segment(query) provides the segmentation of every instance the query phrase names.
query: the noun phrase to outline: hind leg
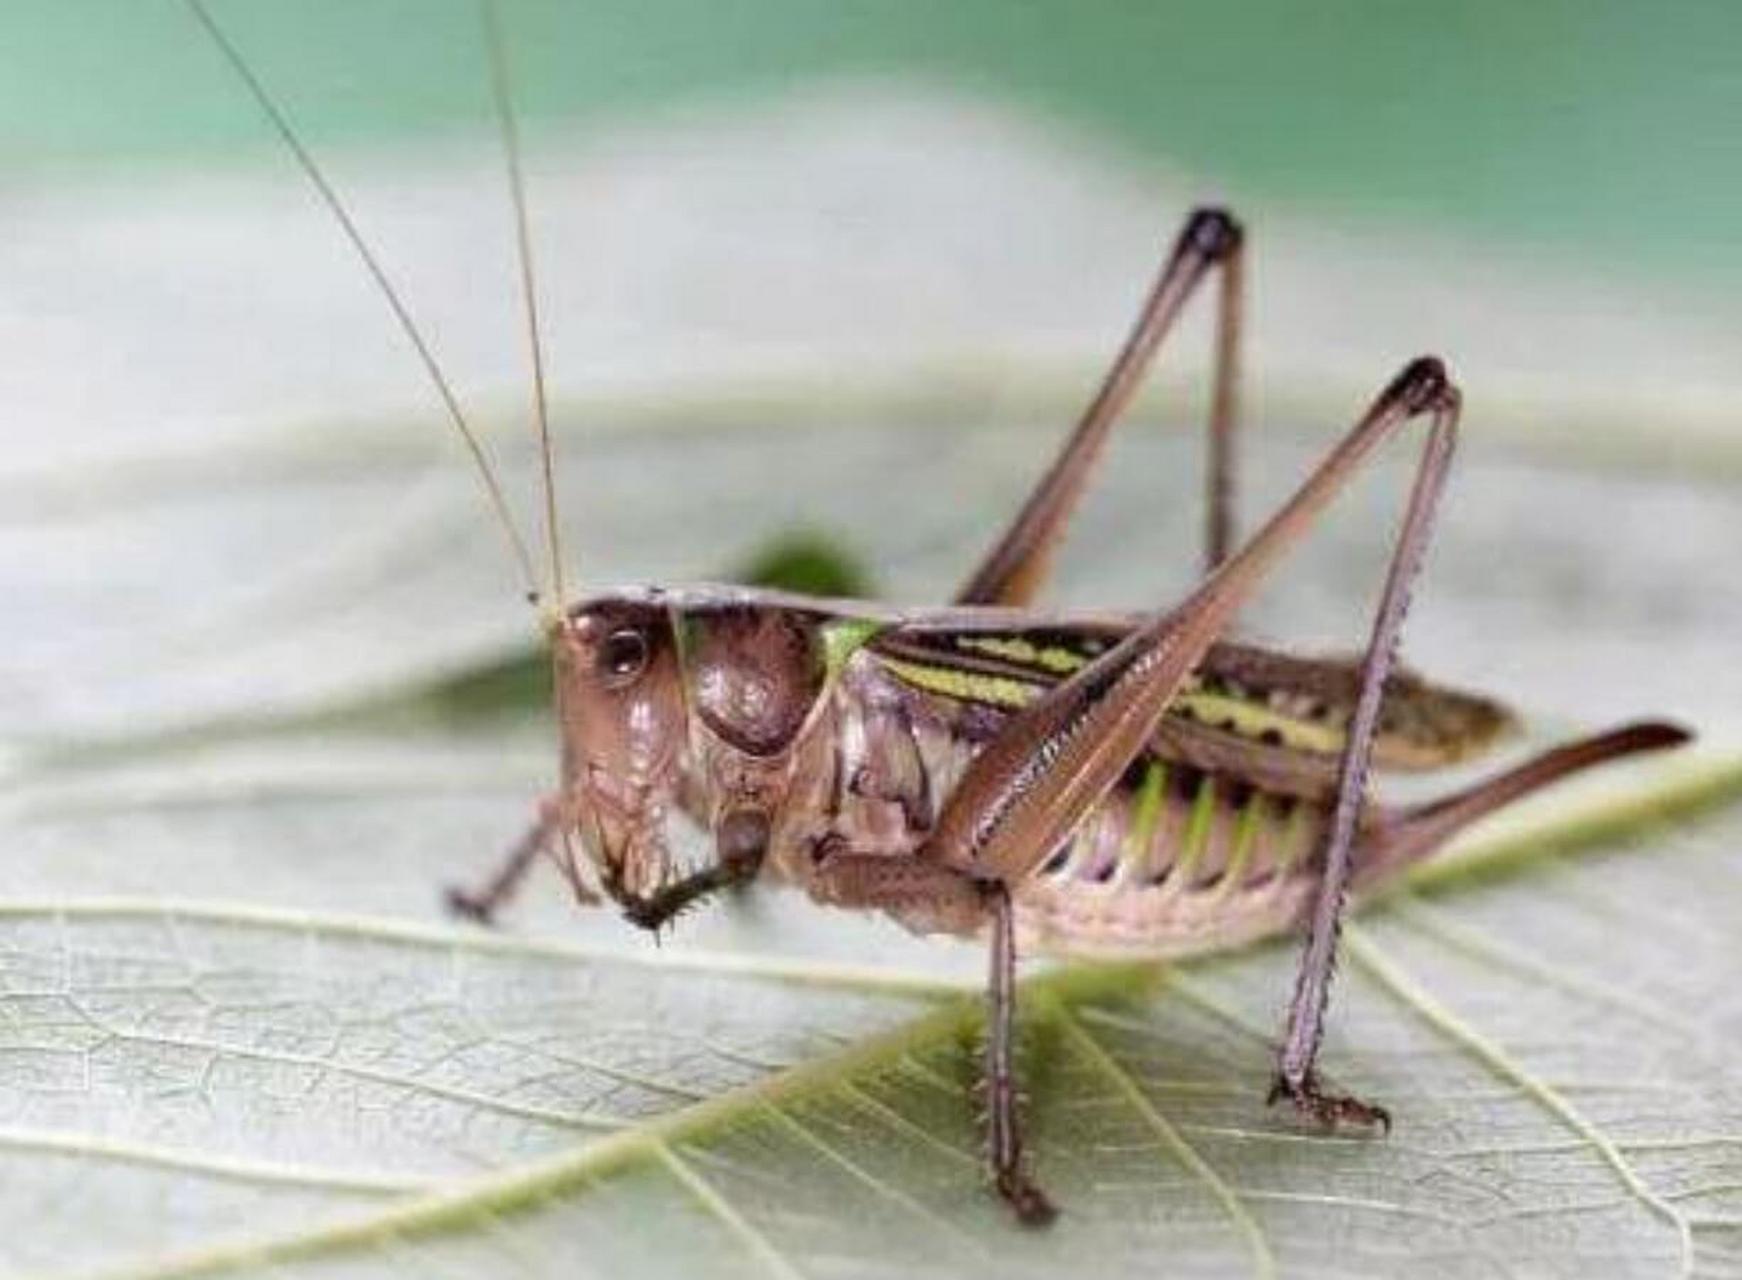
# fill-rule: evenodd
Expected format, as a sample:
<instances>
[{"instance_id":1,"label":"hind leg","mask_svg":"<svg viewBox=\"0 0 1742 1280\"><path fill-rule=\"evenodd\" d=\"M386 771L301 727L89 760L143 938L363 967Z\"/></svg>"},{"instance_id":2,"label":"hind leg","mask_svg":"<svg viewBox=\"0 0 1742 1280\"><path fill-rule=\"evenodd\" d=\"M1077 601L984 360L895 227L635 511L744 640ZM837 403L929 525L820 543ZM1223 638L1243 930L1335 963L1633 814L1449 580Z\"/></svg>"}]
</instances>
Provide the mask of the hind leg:
<instances>
[{"instance_id":1,"label":"hind leg","mask_svg":"<svg viewBox=\"0 0 1742 1280\"><path fill-rule=\"evenodd\" d=\"M955 596L956 604L1025 605L1045 582L1052 555L1122 412L1134 397L1160 347L1194 293L1213 271L1219 274L1207 448L1205 568L1211 571L1229 555L1234 539L1234 463L1244 267L1244 231L1224 208L1195 209L1180 231L1123 346L1097 392L1054 459L1007 528Z\"/></svg>"}]
</instances>

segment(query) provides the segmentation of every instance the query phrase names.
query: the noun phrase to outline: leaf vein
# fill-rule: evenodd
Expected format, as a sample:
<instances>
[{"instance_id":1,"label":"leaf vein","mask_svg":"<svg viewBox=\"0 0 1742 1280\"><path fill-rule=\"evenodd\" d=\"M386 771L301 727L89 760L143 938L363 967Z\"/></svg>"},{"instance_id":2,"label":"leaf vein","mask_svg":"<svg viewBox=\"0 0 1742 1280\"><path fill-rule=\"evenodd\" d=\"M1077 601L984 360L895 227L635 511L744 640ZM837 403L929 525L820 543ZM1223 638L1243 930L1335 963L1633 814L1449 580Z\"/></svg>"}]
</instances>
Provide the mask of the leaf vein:
<instances>
[{"instance_id":1,"label":"leaf vein","mask_svg":"<svg viewBox=\"0 0 1742 1280\"><path fill-rule=\"evenodd\" d=\"M1245 1240L1253 1261L1254 1274L1266 1280L1273 1280L1276 1274L1275 1258L1259 1223L1241 1198L1241 1194L1216 1171L1167 1118L1159 1112L1136 1081L1087 1030L1067 1006L1056 1002L1051 1012L1073 1045L1099 1072L1107 1078L1174 1155L1202 1183L1230 1218L1237 1233Z\"/></svg>"},{"instance_id":2,"label":"leaf vein","mask_svg":"<svg viewBox=\"0 0 1742 1280\"><path fill-rule=\"evenodd\" d=\"M666 1140L660 1139L652 1145L656 1156L688 1191L732 1233L737 1237L777 1280L803 1280L803 1273L789 1263L760 1230L739 1212Z\"/></svg>"},{"instance_id":3,"label":"leaf vein","mask_svg":"<svg viewBox=\"0 0 1742 1280\"><path fill-rule=\"evenodd\" d=\"M1362 926L1346 924L1343 936L1346 952L1399 1001L1497 1075L1520 1088L1581 1137L1616 1174L1625 1188L1646 1208L1667 1222L1678 1235L1680 1276L1693 1275L1694 1253L1691 1225L1685 1214L1652 1189L1614 1141L1577 1110L1553 1085L1536 1077L1502 1048L1444 1006L1415 979L1384 954Z\"/></svg>"}]
</instances>

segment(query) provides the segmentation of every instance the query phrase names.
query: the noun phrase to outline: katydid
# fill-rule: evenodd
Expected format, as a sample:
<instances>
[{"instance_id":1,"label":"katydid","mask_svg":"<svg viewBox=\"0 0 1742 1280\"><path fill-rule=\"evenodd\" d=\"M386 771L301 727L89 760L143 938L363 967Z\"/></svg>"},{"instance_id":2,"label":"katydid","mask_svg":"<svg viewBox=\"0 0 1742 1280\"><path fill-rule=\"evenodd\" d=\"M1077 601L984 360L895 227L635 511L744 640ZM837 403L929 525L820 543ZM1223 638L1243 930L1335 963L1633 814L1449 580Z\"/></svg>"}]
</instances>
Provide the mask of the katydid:
<instances>
[{"instance_id":1,"label":"katydid","mask_svg":"<svg viewBox=\"0 0 1742 1280\"><path fill-rule=\"evenodd\" d=\"M1384 1108L1325 1089L1316 1064L1344 899L1392 880L1476 820L1553 782L1601 763L1686 742L1682 728L1642 721L1554 748L1435 801L1395 807L1368 797L1369 769L1422 771L1460 763L1486 753L1513 724L1499 703L1394 669L1402 623L1456 445L1461 395L1440 360L1422 356L1397 373L1280 508L1245 540L1236 536L1235 454L1245 232L1225 209L1197 209L1174 240L1123 349L1050 467L947 607L909 609L729 586L651 587L566 599L525 204L500 34L486 5L487 44L514 205L544 478L548 586L538 580L485 454L399 296L286 117L199 2L188 3L271 119L386 297L467 444L540 608L554 667L562 775L532 827L482 889L449 891L453 910L489 921L535 862L550 857L584 903L610 898L633 924L655 931L715 892L759 880L796 886L822 905L884 912L909 928L989 940L986 1091L989 1176L1022 1222L1046 1222L1055 1209L1026 1170L1012 1060L1017 947L1080 955L1155 956L1302 927L1306 937L1270 1092L1318 1123L1389 1127ZM1209 415L1205 574L1186 598L1143 613L1058 612L1034 606L1050 561L1112 431L1190 299L1213 278L1217 318ZM1365 648L1357 660L1304 658L1228 638L1235 614L1378 446L1412 426L1423 434L1419 461ZM667 841L668 820L681 811L710 837L702 865L682 866Z\"/></svg>"}]
</instances>

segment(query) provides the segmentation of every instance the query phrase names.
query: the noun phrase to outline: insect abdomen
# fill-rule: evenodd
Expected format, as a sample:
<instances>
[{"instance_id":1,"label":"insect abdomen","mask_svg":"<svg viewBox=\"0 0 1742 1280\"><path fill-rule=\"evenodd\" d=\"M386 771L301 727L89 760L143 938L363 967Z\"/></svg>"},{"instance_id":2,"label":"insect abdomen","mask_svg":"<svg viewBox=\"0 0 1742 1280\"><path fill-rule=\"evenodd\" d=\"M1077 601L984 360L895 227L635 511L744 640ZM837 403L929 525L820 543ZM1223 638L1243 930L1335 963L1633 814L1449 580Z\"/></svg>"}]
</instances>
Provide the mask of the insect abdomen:
<instances>
[{"instance_id":1,"label":"insect abdomen","mask_svg":"<svg viewBox=\"0 0 1742 1280\"><path fill-rule=\"evenodd\" d=\"M1231 942L1284 927L1294 919L1314 878L1307 871L1323 831L1325 810L1310 800L1259 789L1241 781L1149 755L1135 765L1117 790L1087 818L1070 840L1015 890L1020 919L1032 941L1051 950L1100 955L1165 954L1191 949L1209 940Z\"/></svg>"},{"instance_id":2,"label":"insect abdomen","mask_svg":"<svg viewBox=\"0 0 1742 1280\"><path fill-rule=\"evenodd\" d=\"M1130 780L1092 814L1067 845L1044 864L1039 874L1061 882L1172 888L1179 892L1200 892L1226 882L1237 886L1285 872L1310 851L1307 846L1319 827L1317 808L1289 796L1278 796L1174 762L1149 756L1133 769Z\"/></svg>"}]
</instances>

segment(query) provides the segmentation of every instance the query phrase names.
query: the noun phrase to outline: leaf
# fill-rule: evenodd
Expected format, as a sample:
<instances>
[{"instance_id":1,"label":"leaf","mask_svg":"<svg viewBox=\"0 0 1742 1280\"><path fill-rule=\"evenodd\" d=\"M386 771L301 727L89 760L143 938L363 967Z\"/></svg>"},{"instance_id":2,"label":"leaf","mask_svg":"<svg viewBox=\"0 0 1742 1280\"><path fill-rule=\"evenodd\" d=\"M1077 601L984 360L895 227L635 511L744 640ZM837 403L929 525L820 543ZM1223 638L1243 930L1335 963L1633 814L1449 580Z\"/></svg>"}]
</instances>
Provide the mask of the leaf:
<instances>
[{"instance_id":1,"label":"leaf","mask_svg":"<svg viewBox=\"0 0 1742 1280\"><path fill-rule=\"evenodd\" d=\"M1737 1036L1738 767L1733 564L1742 515L1726 440L1616 412L1556 469L1486 447L1474 396L1468 443L1408 642L1416 666L1517 699L1550 733L1627 715L1684 715L1720 745L1661 768L1609 772L1491 830L1350 929L1325 1062L1337 1082L1390 1104L1398 1129L1387 1141L1308 1135L1261 1103L1293 952L1284 942L1166 968L1041 972L1025 986L1023 1061L1036 1169L1067 1211L1049 1233L1020 1232L982 1185L973 1113L979 952L760 893L695 919L662 951L542 881L499 936L439 924L439 884L472 875L513 837L553 770L547 721L519 710L513 658L527 631L469 485L412 421L255 436L193 426L180 446L43 431L36 459L12 462L0 548L22 598L4 656L6 897L0 903L0 1268L9 1274L175 1274L1038 1275L1729 1275L1742 1257L1742 1093L1726 1052ZM757 343L711 351L681 325L649 345L658 395L578 396L564 438L584 578L706 576L796 523L844 538L903 596L939 599L1040 462L1078 388L960 372L853 399L829 353L852 347L851 309L768 321L837 340L783 396L748 396ZM1169 410L1122 441L1063 564L1068 599L1133 606L1171 597L1189 578L1198 523L1195 446ZM1347 646L1376 579L1403 472L1393 463L1359 488L1246 619L1254 630ZM212 246L198 269L245 276L263 207L236 193L244 236L218 211L125 224L116 256L180 298L177 245ZM1330 373L1252 441L1247 478L1257 510L1294 479L1361 397ZM1028 167L919 113L975 225L994 225L976 190L1023 209ZM219 353L154 374L231 404L256 391L222 341L234 323L218 290L214 314L177 317ZM1103 246L1153 218L1088 172L1069 242ZM746 171L817 194L861 171L796 144ZM1417 306L1419 274L1353 327L1363 371ZM310 306L360 366L388 362L370 319ZM1697 483L1652 461L1665 437L1726 461ZM890 272L924 284L959 246L946 234ZM279 245L294 315L318 251ZM305 319L249 338L284 351L321 349ZM697 208L708 177L685 171L655 199ZM160 304L134 342L175 344ZM817 230L803 224L763 238L796 254ZM737 295L736 260L694 297ZM671 380L675 351L718 379ZM780 205L757 202L758 229L779 231ZM526 457L510 457L511 491L527 492ZM1343 266L1333 251L1308 263L1311 280ZM654 241L640 267L685 257ZM1040 279L1053 307L1078 296Z\"/></svg>"},{"instance_id":2,"label":"leaf","mask_svg":"<svg viewBox=\"0 0 1742 1280\"><path fill-rule=\"evenodd\" d=\"M1688 1259L1716 1267L1738 1241L1734 1177L1742 1128L1727 1051L1742 1019L1732 980L1736 818L1731 812L1633 850L1568 860L1534 849L1525 871L1424 889L1351 929L1330 1058L1340 1082L1391 1103L1401 1122L1386 1142L1304 1135L1259 1099L1289 948L1273 946L1163 972L1069 971L1027 985L1025 1062L1037 1169L1069 1210L1048 1234L1018 1231L982 1187L969 1091L976 1003L937 978L679 953L624 959L565 945L258 909L67 903L0 912L5 977L5 1188L12 1267L75 1273L109 1260L125 1275L180 1275L274 1260L384 1274L596 1266L613 1274L888 1274L991 1269L1041 1276L1088 1249L1106 1274L1151 1274L1158 1255L1183 1274L1358 1274L1457 1258L1470 1274L1546 1271L1577 1257L1598 1275L1661 1275ZM1742 767L1717 780L1730 795L1742 788Z\"/></svg>"},{"instance_id":3,"label":"leaf","mask_svg":"<svg viewBox=\"0 0 1742 1280\"><path fill-rule=\"evenodd\" d=\"M373 1274L599 1270L613 1274L1047 1274L1083 1255L1108 1274L1151 1274L1160 1255L1182 1274L1387 1274L1455 1259L1473 1275L1550 1269L1575 1254L1593 1275L1660 1275L1686 1254L1716 1270L1732 1235L1727 1191L1742 1140L1721 1047L1733 1038L1734 814L1689 827L1655 816L1721 800L1742 789L1737 765L1682 765L1624 786L1611 774L1576 800L1525 813L1352 932L1327 1059L1338 1082L1387 1101L1400 1123L1384 1143L1307 1135L1260 1104L1293 949L1280 944L1162 972L1069 972L1028 986L1024 1062L1037 1167L1068 1213L1047 1235L1018 1231L982 1186L973 1113L976 953L762 895L696 919L662 952L543 885L500 937L428 925L441 879L468 876L508 837L548 765L538 727L508 718L417 721L415 689L398 711L362 708L345 729L291 730L77 758L15 782L7 817L10 902L0 913L1 1146L16 1174L0 1181L7 1265L19 1273L145 1275L314 1269ZM1564 858L1595 839L1608 854Z\"/></svg>"},{"instance_id":4,"label":"leaf","mask_svg":"<svg viewBox=\"0 0 1742 1280\"><path fill-rule=\"evenodd\" d=\"M910 1014L921 999L897 990L845 990L679 965L650 966L375 924L355 924L242 909L179 910L170 905L80 907L77 903L43 910L15 906L4 913L7 1122L0 1137L18 1194L5 1199L14 1266L60 1268L189 1243L242 1221L268 1231L319 1220L348 1205L379 1203L577 1144L760 1077L773 1064L814 1055L851 1036Z\"/></svg>"}]
</instances>

